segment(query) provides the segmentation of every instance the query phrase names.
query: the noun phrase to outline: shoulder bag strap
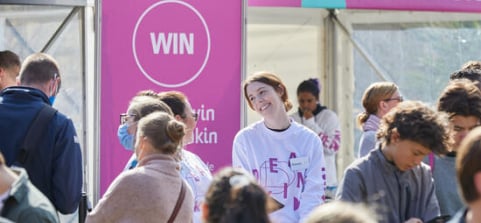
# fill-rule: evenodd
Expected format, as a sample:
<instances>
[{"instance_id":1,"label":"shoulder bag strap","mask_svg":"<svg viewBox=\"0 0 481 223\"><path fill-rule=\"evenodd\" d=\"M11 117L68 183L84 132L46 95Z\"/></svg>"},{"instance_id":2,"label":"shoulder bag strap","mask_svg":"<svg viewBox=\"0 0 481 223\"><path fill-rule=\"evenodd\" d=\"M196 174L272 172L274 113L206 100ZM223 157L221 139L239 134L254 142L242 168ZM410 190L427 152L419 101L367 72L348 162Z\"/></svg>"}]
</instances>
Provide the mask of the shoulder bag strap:
<instances>
[{"instance_id":1,"label":"shoulder bag strap","mask_svg":"<svg viewBox=\"0 0 481 223\"><path fill-rule=\"evenodd\" d=\"M179 211L185 197L185 184L183 179L181 185L181 190L177 201L173 211L168 221L166 222L170 223L173 223Z\"/></svg>"},{"instance_id":2,"label":"shoulder bag strap","mask_svg":"<svg viewBox=\"0 0 481 223\"><path fill-rule=\"evenodd\" d=\"M24 139L22 146L17 157L17 162L23 166L32 155L32 151L37 147L40 140L44 135L47 130L48 125L57 111L56 109L48 105L44 105L39 111L36 115L29 128Z\"/></svg>"}]
</instances>

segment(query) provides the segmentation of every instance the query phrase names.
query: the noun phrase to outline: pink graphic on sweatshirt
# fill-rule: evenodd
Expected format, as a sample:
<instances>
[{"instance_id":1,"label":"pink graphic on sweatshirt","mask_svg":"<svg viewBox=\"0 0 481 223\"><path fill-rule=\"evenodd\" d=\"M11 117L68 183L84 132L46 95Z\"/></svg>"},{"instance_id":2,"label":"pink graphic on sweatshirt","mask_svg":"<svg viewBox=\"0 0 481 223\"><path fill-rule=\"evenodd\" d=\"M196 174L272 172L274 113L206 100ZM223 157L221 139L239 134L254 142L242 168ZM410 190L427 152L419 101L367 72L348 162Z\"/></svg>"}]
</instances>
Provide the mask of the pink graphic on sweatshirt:
<instances>
[{"instance_id":1,"label":"pink graphic on sweatshirt","mask_svg":"<svg viewBox=\"0 0 481 223\"><path fill-rule=\"evenodd\" d=\"M285 199L289 198L288 197L289 188L292 187L303 189L306 183L304 172L303 170L299 171L295 171L291 169L289 161L281 161L276 158L270 158L261 164L259 169L253 169L252 172L260 184L263 185L269 194L281 195ZM300 204L299 198L293 196L294 210L296 210L299 208ZM295 153L291 153L290 159L296 157Z\"/></svg>"}]
</instances>

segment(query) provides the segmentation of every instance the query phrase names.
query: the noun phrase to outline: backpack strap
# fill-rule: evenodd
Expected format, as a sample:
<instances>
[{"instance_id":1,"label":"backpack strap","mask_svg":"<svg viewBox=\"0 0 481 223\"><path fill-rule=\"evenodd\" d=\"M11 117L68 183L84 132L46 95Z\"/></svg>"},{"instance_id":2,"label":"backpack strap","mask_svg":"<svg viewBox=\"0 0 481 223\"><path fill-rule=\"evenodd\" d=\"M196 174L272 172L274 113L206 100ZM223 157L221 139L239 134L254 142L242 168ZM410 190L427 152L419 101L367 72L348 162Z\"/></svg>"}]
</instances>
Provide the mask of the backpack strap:
<instances>
[{"instance_id":1,"label":"backpack strap","mask_svg":"<svg viewBox=\"0 0 481 223\"><path fill-rule=\"evenodd\" d=\"M167 222L169 223L173 223L179 211L185 197L185 192L186 192L184 180L182 180L181 186L181 190L177 201L173 211L170 217Z\"/></svg>"},{"instance_id":2,"label":"backpack strap","mask_svg":"<svg viewBox=\"0 0 481 223\"><path fill-rule=\"evenodd\" d=\"M39 111L36 115L28 130L23 142L22 146L17 157L17 162L23 166L32 155L32 153L39 144L44 135L47 131L47 127L53 117L57 112L57 110L48 105L44 104L44 105Z\"/></svg>"}]
</instances>

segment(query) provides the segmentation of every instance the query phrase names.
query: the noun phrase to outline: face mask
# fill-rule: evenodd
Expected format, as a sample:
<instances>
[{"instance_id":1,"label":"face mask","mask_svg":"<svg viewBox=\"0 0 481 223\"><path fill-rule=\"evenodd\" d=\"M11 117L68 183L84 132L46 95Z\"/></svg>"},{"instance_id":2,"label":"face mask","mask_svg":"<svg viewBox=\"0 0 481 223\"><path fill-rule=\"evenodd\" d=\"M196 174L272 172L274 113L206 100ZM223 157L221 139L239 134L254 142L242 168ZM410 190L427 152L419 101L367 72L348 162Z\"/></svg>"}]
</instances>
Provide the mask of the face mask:
<instances>
[{"instance_id":1,"label":"face mask","mask_svg":"<svg viewBox=\"0 0 481 223\"><path fill-rule=\"evenodd\" d=\"M134 146L133 143L134 139L133 135L129 134L128 131L128 124L123 124L125 125L120 125L118 129L118 137L120 142L125 149L129 151L133 151L134 150Z\"/></svg>"},{"instance_id":2,"label":"face mask","mask_svg":"<svg viewBox=\"0 0 481 223\"><path fill-rule=\"evenodd\" d=\"M56 98L56 96L50 96L49 99L51 105L53 105Z\"/></svg>"}]
</instances>

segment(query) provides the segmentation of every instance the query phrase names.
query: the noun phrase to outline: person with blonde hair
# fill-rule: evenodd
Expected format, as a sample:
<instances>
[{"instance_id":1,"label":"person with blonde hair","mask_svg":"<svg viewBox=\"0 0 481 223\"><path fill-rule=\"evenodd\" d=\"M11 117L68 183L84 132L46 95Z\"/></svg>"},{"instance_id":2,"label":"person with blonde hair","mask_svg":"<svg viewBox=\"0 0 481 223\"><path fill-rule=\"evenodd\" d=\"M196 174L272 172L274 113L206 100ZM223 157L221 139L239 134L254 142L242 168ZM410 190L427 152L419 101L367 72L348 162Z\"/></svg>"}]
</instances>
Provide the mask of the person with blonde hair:
<instances>
[{"instance_id":1,"label":"person with blonde hair","mask_svg":"<svg viewBox=\"0 0 481 223\"><path fill-rule=\"evenodd\" d=\"M312 209L323 203L325 198L324 190L326 176L322 142L317 134L301 124L294 121L289 117L287 112L293 107L289 100L286 86L277 75L267 72L258 72L248 77L244 83L244 96L250 108L261 115L263 119L246 127L238 132L234 139L232 157L234 167L241 167L252 173L258 181L273 198L281 203L284 207L270 214L271 221L278 223L303 222Z\"/></svg>"},{"instance_id":2,"label":"person with blonde hair","mask_svg":"<svg viewBox=\"0 0 481 223\"><path fill-rule=\"evenodd\" d=\"M354 203L342 201L333 201L326 204L321 205L312 211L307 219L305 223L377 223L377 216L375 211L371 210L367 205L358 203Z\"/></svg>"},{"instance_id":3,"label":"person with blonde hair","mask_svg":"<svg viewBox=\"0 0 481 223\"><path fill-rule=\"evenodd\" d=\"M362 128L363 132L360 139L358 153L358 157L362 157L366 155L375 148L376 140L376 133L379 127L380 119L388 112L399 103L403 101L403 97L400 94L397 85L391 82L374 82L365 91L362 97L362 104L365 110L365 111L357 116L358 125Z\"/></svg>"},{"instance_id":4,"label":"person with blonde hair","mask_svg":"<svg viewBox=\"0 0 481 223\"><path fill-rule=\"evenodd\" d=\"M135 142L135 152L139 161L137 168L123 172L113 181L104 195L95 208L87 217L86 222L192 222L194 199L190 188L180 175L179 166L175 156L181 148L183 138L185 134L185 125L164 112L154 112L139 120L137 127ZM160 101L152 99L160 103Z\"/></svg>"},{"instance_id":5,"label":"person with blonde hair","mask_svg":"<svg viewBox=\"0 0 481 223\"><path fill-rule=\"evenodd\" d=\"M198 116L194 111L187 97L184 93L177 91L169 91L157 93L150 91L141 91L139 94L151 97L162 102L172 114L175 119L185 124L186 128L185 130L186 134L183 138L183 147L175 157L180 161L181 168L180 169L182 178L186 180L186 181L192 189L195 201L194 210L194 223L201 223L201 215L200 206L204 199L206 191L210 184L212 177L210 170L198 155L185 149L186 145L192 143L194 139L193 133L197 124ZM135 154L133 154L126 167L128 169L134 168L137 164L137 160ZM119 139L122 143L122 138L119 133ZM125 133L121 135L130 135Z\"/></svg>"}]
</instances>

